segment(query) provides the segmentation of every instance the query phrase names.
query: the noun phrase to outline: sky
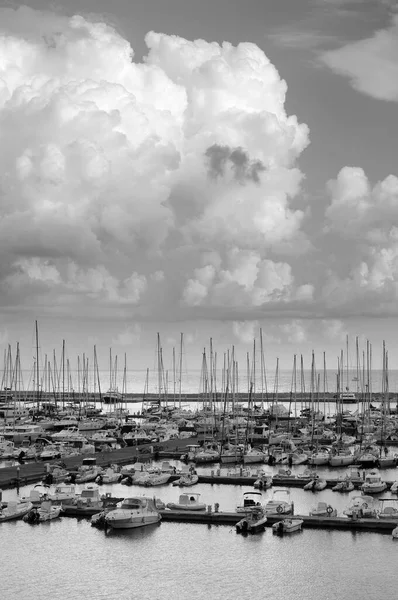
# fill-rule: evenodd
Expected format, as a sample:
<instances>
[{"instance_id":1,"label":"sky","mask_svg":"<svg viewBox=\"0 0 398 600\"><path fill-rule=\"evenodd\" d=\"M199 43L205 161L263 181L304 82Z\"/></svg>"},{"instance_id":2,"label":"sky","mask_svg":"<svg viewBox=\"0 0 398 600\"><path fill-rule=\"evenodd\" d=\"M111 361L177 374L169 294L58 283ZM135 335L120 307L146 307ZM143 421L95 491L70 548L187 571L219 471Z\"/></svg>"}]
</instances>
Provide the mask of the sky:
<instances>
[{"instance_id":1,"label":"sky","mask_svg":"<svg viewBox=\"0 0 398 600\"><path fill-rule=\"evenodd\" d=\"M15 354L18 343L24 368L29 370L36 354L35 322L38 322L40 362L56 353L58 364L63 341L71 364L96 350L101 367L106 371L110 353L122 363L126 354L129 369L156 370L158 332L165 366L171 369L173 348L178 357L183 334L184 363L188 369L200 369L211 339L220 359L231 347L243 369L256 341L258 355L260 328L266 362L274 371L277 358L282 368L290 369L297 354L309 369L313 350L320 365L325 351L328 367L334 369L349 336L349 362L356 364L356 337L361 361L367 340L371 341L373 366L381 367L383 339L389 354L389 369L398 368L398 162L398 3L387 0L169 0L71 0L60 2L29 0L24 4L0 1L0 347Z\"/></svg>"}]
</instances>

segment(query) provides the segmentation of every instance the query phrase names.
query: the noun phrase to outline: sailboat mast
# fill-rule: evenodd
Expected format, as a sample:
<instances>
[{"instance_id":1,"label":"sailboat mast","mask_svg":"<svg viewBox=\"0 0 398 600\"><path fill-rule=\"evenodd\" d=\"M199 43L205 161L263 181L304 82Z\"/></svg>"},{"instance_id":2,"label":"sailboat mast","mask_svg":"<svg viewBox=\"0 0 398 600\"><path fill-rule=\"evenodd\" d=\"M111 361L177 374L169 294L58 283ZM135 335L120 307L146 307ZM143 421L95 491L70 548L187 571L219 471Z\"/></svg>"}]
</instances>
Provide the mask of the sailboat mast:
<instances>
[{"instance_id":1,"label":"sailboat mast","mask_svg":"<svg viewBox=\"0 0 398 600\"><path fill-rule=\"evenodd\" d=\"M39 347L38 328L38 324L36 319L35 323L35 327L36 349L36 383L37 391L36 389L37 397L37 409L39 412L40 398L40 391L39 370Z\"/></svg>"}]
</instances>

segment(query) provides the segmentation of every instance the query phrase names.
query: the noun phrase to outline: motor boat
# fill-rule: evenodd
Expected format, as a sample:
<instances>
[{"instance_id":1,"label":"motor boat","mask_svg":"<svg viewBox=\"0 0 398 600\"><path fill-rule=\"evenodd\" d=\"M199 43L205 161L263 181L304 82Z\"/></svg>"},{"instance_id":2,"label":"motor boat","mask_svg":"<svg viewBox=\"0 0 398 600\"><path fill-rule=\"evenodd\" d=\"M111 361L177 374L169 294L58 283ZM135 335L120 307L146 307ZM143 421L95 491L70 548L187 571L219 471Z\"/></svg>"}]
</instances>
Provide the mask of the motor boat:
<instances>
[{"instance_id":1,"label":"motor boat","mask_svg":"<svg viewBox=\"0 0 398 600\"><path fill-rule=\"evenodd\" d=\"M398 508L396 505L396 501L394 501L394 505L384 505L384 501L383 503L383 507L381 511L379 512L378 517L382 519L387 519L394 520L398 519Z\"/></svg>"},{"instance_id":2,"label":"motor boat","mask_svg":"<svg viewBox=\"0 0 398 600\"><path fill-rule=\"evenodd\" d=\"M105 514L105 521L108 526L114 529L129 529L142 527L157 523L161 520L161 516L156 507L153 499L143 496L128 497L118 504L116 509L112 510Z\"/></svg>"},{"instance_id":3,"label":"motor boat","mask_svg":"<svg viewBox=\"0 0 398 600\"><path fill-rule=\"evenodd\" d=\"M197 473L191 472L188 473L183 473L180 477L180 478L172 482L173 487L174 486L185 487L189 487L194 485L199 482L199 477Z\"/></svg>"},{"instance_id":4,"label":"motor boat","mask_svg":"<svg viewBox=\"0 0 398 600\"><path fill-rule=\"evenodd\" d=\"M365 480L361 487L362 491L366 494L371 494L380 493L384 491L387 487L387 483L382 479L378 470L377 469L373 469L365 475Z\"/></svg>"},{"instance_id":5,"label":"motor boat","mask_svg":"<svg viewBox=\"0 0 398 600\"><path fill-rule=\"evenodd\" d=\"M394 528L392 532L392 538L394 539L398 539L398 526Z\"/></svg>"},{"instance_id":6,"label":"motor boat","mask_svg":"<svg viewBox=\"0 0 398 600\"><path fill-rule=\"evenodd\" d=\"M379 502L371 496L363 495L357 495L352 497L349 506L342 512L347 516L354 519L363 517L368 518L376 518L378 514L379 510Z\"/></svg>"},{"instance_id":7,"label":"motor boat","mask_svg":"<svg viewBox=\"0 0 398 600\"><path fill-rule=\"evenodd\" d=\"M148 487L163 485L168 483L171 477L171 473L150 473L146 472L141 474L136 478L134 477L133 481L137 485Z\"/></svg>"},{"instance_id":8,"label":"motor boat","mask_svg":"<svg viewBox=\"0 0 398 600\"><path fill-rule=\"evenodd\" d=\"M236 511L238 513L243 513L250 512L254 510L258 510L258 508L262 506L262 502L263 498L261 492L256 492L248 491L243 493L243 503L237 506Z\"/></svg>"},{"instance_id":9,"label":"motor boat","mask_svg":"<svg viewBox=\"0 0 398 600\"><path fill-rule=\"evenodd\" d=\"M292 514L294 506L293 507L293 502L290 501L290 490L286 488L282 488L274 491L272 498L267 502L265 506L265 510L267 514Z\"/></svg>"},{"instance_id":10,"label":"motor boat","mask_svg":"<svg viewBox=\"0 0 398 600\"><path fill-rule=\"evenodd\" d=\"M236 525L236 533L256 533L264 530L267 520L267 516L265 510L261 507L255 507L244 516Z\"/></svg>"},{"instance_id":11,"label":"motor boat","mask_svg":"<svg viewBox=\"0 0 398 600\"><path fill-rule=\"evenodd\" d=\"M26 502L13 501L9 501L5 507L0 506L0 523L5 521L16 520L25 516L33 507L33 503L28 501Z\"/></svg>"},{"instance_id":12,"label":"motor boat","mask_svg":"<svg viewBox=\"0 0 398 600\"><path fill-rule=\"evenodd\" d=\"M350 492L354 490L354 483L348 478L345 479L337 483L332 487L332 491L336 491L344 493L345 492Z\"/></svg>"},{"instance_id":13,"label":"motor boat","mask_svg":"<svg viewBox=\"0 0 398 600\"><path fill-rule=\"evenodd\" d=\"M262 490L263 489L267 489L271 487L273 481L273 477L271 473L267 473L261 470L257 474L257 479L254 481L253 486L254 488Z\"/></svg>"},{"instance_id":14,"label":"motor boat","mask_svg":"<svg viewBox=\"0 0 398 600\"><path fill-rule=\"evenodd\" d=\"M310 509L309 516L326 517L333 517L337 516L337 510L335 509L330 505L325 502L322 501L318 502L317 506Z\"/></svg>"},{"instance_id":15,"label":"motor boat","mask_svg":"<svg viewBox=\"0 0 398 600\"><path fill-rule=\"evenodd\" d=\"M37 523L44 522L55 519L59 517L62 511L61 505L55 506L52 505L51 501L47 500L41 503L40 507L33 507L32 510L23 517L24 521L32 524Z\"/></svg>"},{"instance_id":16,"label":"motor boat","mask_svg":"<svg viewBox=\"0 0 398 600\"><path fill-rule=\"evenodd\" d=\"M61 505L65 514L68 515L91 515L101 511L104 507L103 497L101 497L98 485L94 483L89 483L82 490L81 494L77 494L73 500Z\"/></svg>"},{"instance_id":17,"label":"motor boat","mask_svg":"<svg viewBox=\"0 0 398 600\"><path fill-rule=\"evenodd\" d=\"M286 533L290 533L298 531L301 531L303 523L303 519L295 518L290 518L288 519L284 519L281 521L277 522L272 525L272 529L273 533L280 535Z\"/></svg>"},{"instance_id":18,"label":"motor boat","mask_svg":"<svg viewBox=\"0 0 398 600\"><path fill-rule=\"evenodd\" d=\"M58 503L67 504L72 502L76 497L76 493L74 484L61 483L56 485L53 491L50 490L48 494L48 499L54 503Z\"/></svg>"},{"instance_id":19,"label":"motor boat","mask_svg":"<svg viewBox=\"0 0 398 600\"><path fill-rule=\"evenodd\" d=\"M206 504L200 501L200 494L196 493L185 493L180 495L177 503L170 502L166 505L168 509L174 510L197 511L206 510Z\"/></svg>"},{"instance_id":20,"label":"motor boat","mask_svg":"<svg viewBox=\"0 0 398 600\"><path fill-rule=\"evenodd\" d=\"M95 482L100 485L103 484L119 483L123 477L115 464L112 466L107 468L101 473L96 476Z\"/></svg>"},{"instance_id":21,"label":"motor boat","mask_svg":"<svg viewBox=\"0 0 398 600\"><path fill-rule=\"evenodd\" d=\"M314 478L304 485L303 489L306 491L320 491L326 488L327 486L327 482L325 479L321 478L317 475Z\"/></svg>"}]
</instances>

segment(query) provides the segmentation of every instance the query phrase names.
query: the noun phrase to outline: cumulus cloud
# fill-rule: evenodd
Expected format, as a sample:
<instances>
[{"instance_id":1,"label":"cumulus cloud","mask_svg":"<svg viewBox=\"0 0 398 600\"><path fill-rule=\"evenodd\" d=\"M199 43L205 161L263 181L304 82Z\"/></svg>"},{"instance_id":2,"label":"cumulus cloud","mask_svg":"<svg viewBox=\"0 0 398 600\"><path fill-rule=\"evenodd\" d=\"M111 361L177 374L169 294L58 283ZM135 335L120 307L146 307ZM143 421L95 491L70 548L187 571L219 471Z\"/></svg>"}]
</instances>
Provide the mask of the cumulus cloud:
<instances>
[{"instance_id":1,"label":"cumulus cloud","mask_svg":"<svg viewBox=\"0 0 398 600\"><path fill-rule=\"evenodd\" d=\"M297 255L309 249L302 227L306 214L294 208L291 201L300 193L303 177L295 162L309 143L308 127L285 113L286 84L261 49L252 43L212 43L151 32L145 38L149 52L142 63L136 62L131 44L110 26L78 16L70 17L23 8L0 8L0 161L2 165L0 176L0 303L73 307L90 306L90 312L130 310L132 315L153 315L171 319L185 312L195 318L197 307L211 315L215 308L287 306L306 304L313 301L313 283L302 276Z\"/></svg>"},{"instance_id":2,"label":"cumulus cloud","mask_svg":"<svg viewBox=\"0 0 398 600\"><path fill-rule=\"evenodd\" d=\"M326 211L326 222L325 231L332 239L336 248L343 246L346 259L340 262L340 271L336 266L330 270L322 292L326 306L336 307L344 305L354 307L358 311L363 310L377 314L396 305L398 290L398 177L390 175L372 186L363 170L355 167L344 167L339 173L336 179L329 182L327 186L331 201Z\"/></svg>"},{"instance_id":3,"label":"cumulus cloud","mask_svg":"<svg viewBox=\"0 0 398 600\"><path fill-rule=\"evenodd\" d=\"M128 347L132 346L138 342L139 342L141 334L141 327L138 323L133 325L129 326L125 329L117 334L117 336L112 339L112 344L116 346Z\"/></svg>"},{"instance_id":4,"label":"cumulus cloud","mask_svg":"<svg viewBox=\"0 0 398 600\"><path fill-rule=\"evenodd\" d=\"M337 49L325 52L320 56L320 60L334 71L349 78L353 87L364 94L387 101L398 101L398 63L396 58L398 50L398 15L393 14L389 28L376 31L372 37L347 44Z\"/></svg>"}]
</instances>

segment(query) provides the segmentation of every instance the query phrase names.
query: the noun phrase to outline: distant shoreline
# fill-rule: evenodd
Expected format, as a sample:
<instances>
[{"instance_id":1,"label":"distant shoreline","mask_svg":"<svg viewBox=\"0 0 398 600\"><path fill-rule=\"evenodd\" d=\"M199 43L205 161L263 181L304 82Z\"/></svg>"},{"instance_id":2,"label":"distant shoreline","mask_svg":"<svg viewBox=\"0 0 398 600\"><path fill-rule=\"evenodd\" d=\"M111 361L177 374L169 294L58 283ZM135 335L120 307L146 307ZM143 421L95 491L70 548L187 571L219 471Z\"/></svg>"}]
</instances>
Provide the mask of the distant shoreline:
<instances>
[{"instance_id":1,"label":"distant shoreline","mask_svg":"<svg viewBox=\"0 0 398 600\"><path fill-rule=\"evenodd\" d=\"M90 392L85 394L78 393L69 394L42 392L39 397L35 391L11 392L9 396L2 394L0 398L0 402L5 403L19 402L24 403L41 403L46 402L59 405L70 403L95 403L102 402L107 405L133 403L154 403L159 401L163 404L195 402L200 403L222 403L226 400L231 403L233 399L231 392L226 399L224 394L218 393L213 396L195 393L184 393L180 396L173 393L165 394L157 394L127 393L116 400L109 401L109 395ZM250 398L248 393L239 392L234 394L234 401L247 403L250 399L254 404L262 403L283 402L300 403L304 402L318 404L325 402L337 402L336 393L329 392L311 395L307 393L298 393L294 395L284 392L271 394L259 393L252 393ZM370 401L379 402L383 401L383 393L373 391L371 397L362 398L360 394L356 401L345 401L341 403L354 405L358 403L362 403ZM398 393L389 393L389 403L398 402Z\"/></svg>"}]
</instances>

